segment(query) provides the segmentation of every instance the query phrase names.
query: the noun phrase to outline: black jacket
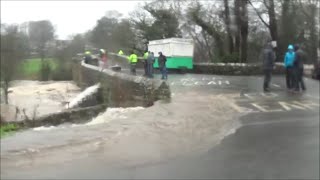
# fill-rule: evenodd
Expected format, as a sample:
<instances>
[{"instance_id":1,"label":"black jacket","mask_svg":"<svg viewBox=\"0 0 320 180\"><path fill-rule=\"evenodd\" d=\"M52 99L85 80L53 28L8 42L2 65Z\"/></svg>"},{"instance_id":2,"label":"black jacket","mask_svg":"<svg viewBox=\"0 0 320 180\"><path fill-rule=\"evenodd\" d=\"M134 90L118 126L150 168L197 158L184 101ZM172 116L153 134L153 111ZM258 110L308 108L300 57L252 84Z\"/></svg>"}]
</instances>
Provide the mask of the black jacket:
<instances>
[{"instance_id":1,"label":"black jacket","mask_svg":"<svg viewBox=\"0 0 320 180\"><path fill-rule=\"evenodd\" d=\"M167 60L166 57L167 56L161 55L158 57L158 62L159 68L161 68L165 67L166 61Z\"/></svg>"},{"instance_id":2,"label":"black jacket","mask_svg":"<svg viewBox=\"0 0 320 180\"><path fill-rule=\"evenodd\" d=\"M268 45L263 51L262 57L263 59L263 69L265 69L272 70L274 66L274 64L276 57L275 52L273 50L271 45Z\"/></svg>"},{"instance_id":3,"label":"black jacket","mask_svg":"<svg viewBox=\"0 0 320 180\"><path fill-rule=\"evenodd\" d=\"M306 60L306 56L303 50L299 49L295 52L295 56L294 67L296 68L303 69L303 62L307 61Z\"/></svg>"}]
</instances>

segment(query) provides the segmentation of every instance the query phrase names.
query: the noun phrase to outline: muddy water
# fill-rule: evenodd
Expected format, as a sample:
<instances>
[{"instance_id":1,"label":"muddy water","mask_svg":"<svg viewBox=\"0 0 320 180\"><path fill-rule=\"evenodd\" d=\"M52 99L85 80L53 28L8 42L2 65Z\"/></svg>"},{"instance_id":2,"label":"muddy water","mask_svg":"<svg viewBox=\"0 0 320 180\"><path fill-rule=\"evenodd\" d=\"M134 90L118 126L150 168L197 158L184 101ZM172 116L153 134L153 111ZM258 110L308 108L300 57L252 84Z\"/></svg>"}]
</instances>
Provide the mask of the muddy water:
<instances>
[{"instance_id":1,"label":"muddy water","mask_svg":"<svg viewBox=\"0 0 320 180\"><path fill-rule=\"evenodd\" d=\"M70 81L48 81L44 82L38 81L14 81L9 89L10 92L9 97L9 103L18 107L22 112L24 109L28 117L31 118L34 116L40 116L54 112L58 112L65 108L65 104L75 97L81 90L76 84ZM21 112L20 117L23 115Z\"/></svg>"},{"instance_id":2,"label":"muddy water","mask_svg":"<svg viewBox=\"0 0 320 180\"><path fill-rule=\"evenodd\" d=\"M154 106L145 109L141 107L129 108L112 108L101 114L88 123L80 125L62 125L58 127L51 127L47 128L43 127L18 133L13 136L1 140L1 167L4 171L8 168L22 167L29 168L34 168L50 164L56 165L88 158L115 166L134 166L165 161L169 159L192 154L200 153L209 149L218 143L227 135L234 132L239 126L238 118L242 115L234 108L235 104L233 99L240 94L232 90L228 92L219 90L214 87L204 87L172 86L171 90L173 94L171 101L167 102L162 101L156 102ZM177 76L170 81L180 81L183 76Z\"/></svg>"}]
</instances>

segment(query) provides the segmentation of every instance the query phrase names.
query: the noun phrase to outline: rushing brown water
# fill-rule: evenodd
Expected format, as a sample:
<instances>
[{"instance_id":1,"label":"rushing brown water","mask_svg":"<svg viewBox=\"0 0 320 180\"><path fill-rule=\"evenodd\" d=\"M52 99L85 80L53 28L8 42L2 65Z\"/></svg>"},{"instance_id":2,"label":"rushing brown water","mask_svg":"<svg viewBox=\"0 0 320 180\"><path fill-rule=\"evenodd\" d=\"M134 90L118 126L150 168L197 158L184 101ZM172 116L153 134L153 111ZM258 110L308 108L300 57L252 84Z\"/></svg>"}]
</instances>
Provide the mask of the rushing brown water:
<instances>
[{"instance_id":1,"label":"rushing brown water","mask_svg":"<svg viewBox=\"0 0 320 180\"><path fill-rule=\"evenodd\" d=\"M81 159L88 158L109 163L114 166L133 166L159 162L185 155L200 153L209 149L218 143L227 135L234 132L239 126L238 118L242 115L237 112L234 100L240 94L233 91L223 92L205 88L203 90L187 87L178 86L170 88L173 93L171 102L158 101L152 107L146 108L139 107L131 108L112 108L108 109L88 123L79 125L63 125L56 127L42 127L18 133L1 141L2 148L1 153L2 168L11 167L17 167L34 168L48 164L60 164Z\"/></svg>"},{"instance_id":2,"label":"rushing brown water","mask_svg":"<svg viewBox=\"0 0 320 180\"><path fill-rule=\"evenodd\" d=\"M79 87L72 81L49 81L45 82L37 81L14 81L9 89L10 93L9 94L9 104L16 106L21 110L25 109L26 114L31 118L33 116L40 116L54 112L60 111L65 108L64 106L66 102L70 101L72 99L81 91Z\"/></svg>"}]
</instances>

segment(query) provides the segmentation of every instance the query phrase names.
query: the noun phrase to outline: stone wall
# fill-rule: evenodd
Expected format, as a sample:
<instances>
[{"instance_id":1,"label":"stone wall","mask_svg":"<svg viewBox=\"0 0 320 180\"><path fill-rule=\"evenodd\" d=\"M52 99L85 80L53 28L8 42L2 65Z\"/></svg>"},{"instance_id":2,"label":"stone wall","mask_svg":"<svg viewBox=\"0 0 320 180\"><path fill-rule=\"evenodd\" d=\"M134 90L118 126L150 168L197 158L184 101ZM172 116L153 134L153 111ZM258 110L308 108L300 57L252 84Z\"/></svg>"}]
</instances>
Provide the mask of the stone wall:
<instances>
[{"instance_id":1,"label":"stone wall","mask_svg":"<svg viewBox=\"0 0 320 180\"><path fill-rule=\"evenodd\" d=\"M170 92L169 87L165 81L157 80L138 76L134 76L126 74L120 72L116 72L109 69L102 70L101 68L78 61L74 61L73 70L73 78L79 87L84 88L88 87L100 82L101 84L101 98L102 103L108 104L108 107L123 107L144 106L148 106L152 105L155 100L170 98Z\"/></svg>"}]
</instances>

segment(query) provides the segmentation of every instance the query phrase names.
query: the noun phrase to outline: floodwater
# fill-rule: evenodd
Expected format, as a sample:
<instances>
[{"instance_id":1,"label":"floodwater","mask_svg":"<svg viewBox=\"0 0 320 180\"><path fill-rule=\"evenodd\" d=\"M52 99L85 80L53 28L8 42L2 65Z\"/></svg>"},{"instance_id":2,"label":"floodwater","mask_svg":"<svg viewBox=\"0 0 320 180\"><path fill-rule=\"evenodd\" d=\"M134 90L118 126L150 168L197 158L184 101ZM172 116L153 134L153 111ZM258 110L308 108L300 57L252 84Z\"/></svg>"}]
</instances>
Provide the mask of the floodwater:
<instances>
[{"instance_id":1,"label":"floodwater","mask_svg":"<svg viewBox=\"0 0 320 180\"><path fill-rule=\"evenodd\" d=\"M13 81L9 90L9 104L17 106L20 110L20 115L18 118L24 117L22 112L24 109L26 114L29 118L37 117L55 112L58 112L64 109L65 104L75 97L81 90L74 82L70 81L36 81L21 80L17 81Z\"/></svg>"},{"instance_id":2,"label":"floodwater","mask_svg":"<svg viewBox=\"0 0 320 180\"><path fill-rule=\"evenodd\" d=\"M135 166L164 161L182 156L204 152L217 144L226 136L234 132L240 125L238 118L243 115L236 110L234 99L239 96L239 92L235 90L229 90L218 88L215 86L189 86L183 83L186 81L211 81L213 76L207 75L176 75L170 77L172 97L170 102L163 101L159 101L149 108L136 107L128 108L110 108L85 124L65 124L55 127L40 127L20 132L1 140L1 172L5 174L17 168L35 168L47 165L57 165L84 159L90 159L96 161L103 162L111 166Z\"/></svg>"}]
</instances>

